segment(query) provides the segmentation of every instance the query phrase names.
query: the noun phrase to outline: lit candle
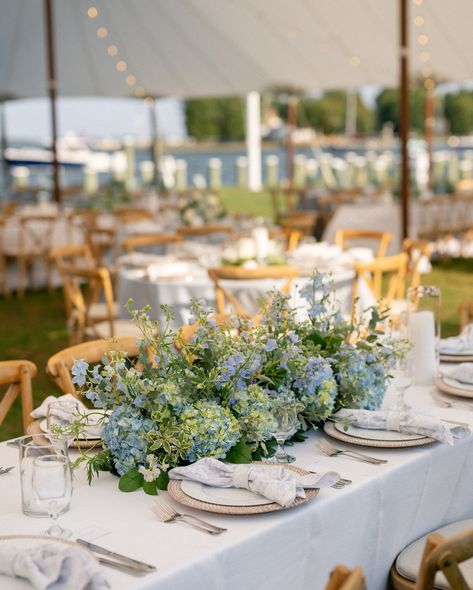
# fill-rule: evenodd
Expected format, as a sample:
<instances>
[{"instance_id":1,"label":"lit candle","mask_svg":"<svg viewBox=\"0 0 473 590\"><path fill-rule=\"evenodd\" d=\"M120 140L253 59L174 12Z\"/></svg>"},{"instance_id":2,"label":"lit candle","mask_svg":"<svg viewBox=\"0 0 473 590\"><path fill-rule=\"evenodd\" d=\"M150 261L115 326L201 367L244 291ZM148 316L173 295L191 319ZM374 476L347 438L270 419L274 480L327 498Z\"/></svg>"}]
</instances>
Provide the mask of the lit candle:
<instances>
[{"instance_id":1,"label":"lit candle","mask_svg":"<svg viewBox=\"0 0 473 590\"><path fill-rule=\"evenodd\" d=\"M424 311L412 312L409 317L409 336L413 346L411 353L413 359L414 371L414 381L418 384L430 384L435 379L437 370L436 351L435 320L433 311Z\"/></svg>"}]
</instances>

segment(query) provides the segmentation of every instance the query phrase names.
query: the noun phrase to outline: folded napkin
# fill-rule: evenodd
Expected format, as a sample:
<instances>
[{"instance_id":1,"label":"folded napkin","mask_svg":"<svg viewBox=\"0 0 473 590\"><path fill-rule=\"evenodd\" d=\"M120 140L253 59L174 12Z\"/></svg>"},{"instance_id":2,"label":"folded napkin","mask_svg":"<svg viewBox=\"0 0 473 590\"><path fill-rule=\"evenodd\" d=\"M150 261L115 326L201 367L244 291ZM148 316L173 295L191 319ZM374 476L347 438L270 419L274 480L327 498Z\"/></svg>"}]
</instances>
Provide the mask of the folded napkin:
<instances>
[{"instance_id":1,"label":"folded napkin","mask_svg":"<svg viewBox=\"0 0 473 590\"><path fill-rule=\"evenodd\" d=\"M48 543L30 548L20 548L12 544L0 543L0 573L12 577L26 578L36 590L101 590L110 587L93 556L82 550L70 546Z\"/></svg>"},{"instance_id":2,"label":"folded napkin","mask_svg":"<svg viewBox=\"0 0 473 590\"><path fill-rule=\"evenodd\" d=\"M30 415L35 419L47 417L48 408L51 403L56 402L65 402L60 408L58 403L52 411L52 415L64 422L69 422L72 414L68 406L68 402L72 402L76 403L81 414L86 413L89 411L85 405L74 396L71 394L66 394L59 397L52 396L52 395L45 398L39 407L33 410Z\"/></svg>"},{"instance_id":3,"label":"folded napkin","mask_svg":"<svg viewBox=\"0 0 473 590\"><path fill-rule=\"evenodd\" d=\"M304 488L316 488L329 487L339 480L340 476L335 472L302 475L280 466L273 466L257 464L228 464L212 458L204 458L188 466L175 468L169 471L169 478L174 479L196 481L210 486L226 488L244 488L261 495L285 507L290 506L296 498L305 498Z\"/></svg>"},{"instance_id":4,"label":"folded napkin","mask_svg":"<svg viewBox=\"0 0 473 590\"><path fill-rule=\"evenodd\" d=\"M440 442L444 442L452 446L454 438L463 438L471 433L469 428L462 426L451 426L434 417L417 413L410 411L399 412L395 411L373 411L354 409L341 409L334 416L337 420L349 422L351 425L363 428L381 430L388 430L421 435L432 438Z\"/></svg>"},{"instance_id":5,"label":"folded napkin","mask_svg":"<svg viewBox=\"0 0 473 590\"><path fill-rule=\"evenodd\" d=\"M473 385L473 363L460 363L454 370L448 374L448 377L456 380L463 384L469 385Z\"/></svg>"},{"instance_id":6,"label":"folded napkin","mask_svg":"<svg viewBox=\"0 0 473 590\"><path fill-rule=\"evenodd\" d=\"M439 349L441 354L466 354L470 353L473 354L473 323L469 323L462 331L459 336L446 338L440 340L440 345Z\"/></svg>"}]
</instances>

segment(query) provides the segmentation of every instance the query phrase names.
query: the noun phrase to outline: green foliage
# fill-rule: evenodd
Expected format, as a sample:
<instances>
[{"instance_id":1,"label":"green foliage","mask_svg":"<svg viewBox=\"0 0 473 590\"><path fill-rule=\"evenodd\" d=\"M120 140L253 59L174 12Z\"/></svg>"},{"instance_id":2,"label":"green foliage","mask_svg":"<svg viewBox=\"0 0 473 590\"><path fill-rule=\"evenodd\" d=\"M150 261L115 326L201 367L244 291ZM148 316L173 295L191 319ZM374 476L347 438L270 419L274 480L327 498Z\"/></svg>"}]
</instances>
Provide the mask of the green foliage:
<instances>
[{"instance_id":1,"label":"green foliage","mask_svg":"<svg viewBox=\"0 0 473 590\"><path fill-rule=\"evenodd\" d=\"M237 464L239 463L243 464L247 463L251 463L252 459L252 448L253 447L242 441L234 446L226 455L226 459L228 462Z\"/></svg>"},{"instance_id":2,"label":"green foliage","mask_svg":"<svg viewBox=\"0 0 473 590\"><path fill-rule=\"evenodd\" d=\"M447 94L444 99L444 113L449 125L451 133L459 135L465 135L473 132L473 91L469 90L462 90L454 94Z\"/></svg>"},{"instance_id":3,"label":"green foliage","mask_svg":"<svg viewBox=\"0 0 473 590\"><path fill-rule=\"evenodd\" d=\"M244 114L241 99L237 97L229 98L192 99L185 102L185 111L187 131L189 135L199 140L212 138L221 141L238 140L242 140L245 134L244 129Z\"/></svg>"},{"instance_id":4,"label":"green foliage","mask_svg":"<svg viewBox=\"0 0 473 590\"><path fill-rule=\"evenodd\" d=\"M399 91L396 89L385 89L376 97L377 129L379 130L388 122L392 123L395 131L399 132ZM420 133L424 132L425 102L426 90L422 87L416 87L410 91L409 102L410 100L410 128Z\"/></svg>"}]
</instances>

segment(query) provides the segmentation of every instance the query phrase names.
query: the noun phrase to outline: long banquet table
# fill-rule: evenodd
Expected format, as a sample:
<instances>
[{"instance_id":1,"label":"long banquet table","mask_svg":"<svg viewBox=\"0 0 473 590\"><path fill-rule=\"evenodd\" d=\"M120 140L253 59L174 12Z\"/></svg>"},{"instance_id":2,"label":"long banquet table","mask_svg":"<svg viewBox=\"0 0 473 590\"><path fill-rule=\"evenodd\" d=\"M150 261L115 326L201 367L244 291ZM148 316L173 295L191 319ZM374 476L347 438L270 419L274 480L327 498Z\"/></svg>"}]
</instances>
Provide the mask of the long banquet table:
<instances>
[{"instance_id":1,"label":"long banquet table","mask_svg":"<svg viewBox=\"0 0 473 590\"><path fill-rule=\"evenodd\" d=\"M350 567L361 564L367 577L369 590L382 590L385 586L390 566L397 553L409 543L432 529L453 521L473 517L473 436L457 441L454 448L437 443L412 449L364 450L372 455L389 459L385 465L370 465L348 458L330 458L321 454L316 445L320 433L311 433L307 441L291 448L299 465L316 471L336 470L345 477L353 480L353 484L341 490L324 489L311 501L295 509L254 516L237 517L198 513L216 524L228 528L228 532L215 538L180 524L163 524L154 517L150 507L155 501L172 503L177 509L183 509L163 492L155 499L140 491L127 494L118 491L116 477L104 473L88 487L83 469L78 469L70 511L59 519L62 524L72 529L77 536L85 536L102 546L151 563L157 567L156 573L139 579L107 568L106 573L112 588L118 590L180 590L187 588L194 590L284 590L322 590L335 563L343 563ZM45 520L25 517L21 512L18 468L0 478L0 534L37 534L45 528ZM415 409L453 420L467 421L473 427L473 412L441 408L431 400L429 387L412 387L406 397ZM3 443L0 447L0 466L17 465L18 450ZM0 577L0 587L13 590L30 588L25 582Z\"/></svg>"}]
</instances>

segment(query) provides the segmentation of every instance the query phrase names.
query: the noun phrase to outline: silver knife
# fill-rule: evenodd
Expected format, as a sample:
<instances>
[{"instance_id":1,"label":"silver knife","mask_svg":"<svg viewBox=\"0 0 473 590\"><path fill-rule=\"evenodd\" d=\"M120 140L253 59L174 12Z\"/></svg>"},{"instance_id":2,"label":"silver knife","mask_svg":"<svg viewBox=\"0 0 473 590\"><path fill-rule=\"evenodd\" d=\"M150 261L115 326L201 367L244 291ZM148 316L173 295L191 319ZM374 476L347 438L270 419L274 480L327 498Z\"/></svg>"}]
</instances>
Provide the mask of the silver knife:
<instances>
[{"instance_id":1,"label":"silver knife","mask_svg":"<svg viewBox=\"0 0 473 590\"><path fill-rule=\"evenodd\" d=\"M112 551L89 542L79 538L75 541L92 551L118 560L124 563L132 566L145 572L151 572L156 571L156 567Z\"/></svg>"},{"instance_id":2,"label":"silver knife","mask_svg":"<svg viewBox=\"0 0 473 590\"><path fill-rule=\"evenodd\" d=\"M137 566L117 561L103 557L97 556L99 563L119 570L130 575L143 576L151 572L141 568Z\"/></svg>"}]
</instances>

